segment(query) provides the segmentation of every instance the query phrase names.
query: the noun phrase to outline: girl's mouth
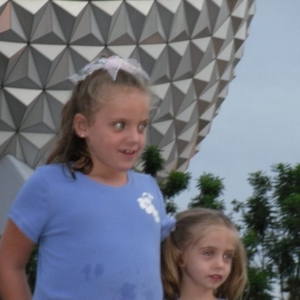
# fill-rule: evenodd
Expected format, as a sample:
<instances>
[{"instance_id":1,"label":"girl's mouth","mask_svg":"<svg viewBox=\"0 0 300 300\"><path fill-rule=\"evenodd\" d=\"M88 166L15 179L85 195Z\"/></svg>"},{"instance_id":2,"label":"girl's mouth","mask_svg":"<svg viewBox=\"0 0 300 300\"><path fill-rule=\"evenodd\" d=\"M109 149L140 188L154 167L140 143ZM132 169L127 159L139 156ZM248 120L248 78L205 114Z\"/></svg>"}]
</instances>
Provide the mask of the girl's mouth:
<instances>
[{"instance_id":1,"label":"girl's mouth","mask_svg":"<svg viewBox=\"0 0 300 300\"><path fill-rule=\"evenodd\" d=\"M137 151L131 150L120 150L120 152L124 154L131 155L135 153Z\"/></svg>"},{"instance_id":2,"label":"girl's mouth","mask_svg":"<svg viewBox=\"0 0 300 300\"><path fill-rule=\"evenodd\" d=\"M220 275L215 274L215 275L208 276L211 278L216 281L218 281L222 279L222 276Z\"/></svg>"}]
</instances>

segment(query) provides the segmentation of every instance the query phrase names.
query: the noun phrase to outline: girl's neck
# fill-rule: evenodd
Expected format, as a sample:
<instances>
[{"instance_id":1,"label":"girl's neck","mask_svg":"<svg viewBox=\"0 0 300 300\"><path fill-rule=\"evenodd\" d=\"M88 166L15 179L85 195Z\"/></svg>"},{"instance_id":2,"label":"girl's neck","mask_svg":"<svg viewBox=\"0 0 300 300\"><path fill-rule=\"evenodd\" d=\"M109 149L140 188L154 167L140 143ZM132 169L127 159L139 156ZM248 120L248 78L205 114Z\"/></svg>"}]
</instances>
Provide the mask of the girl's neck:
<instances>
[{"instance_id":1,"label":"girl's neck","mask_svg":"<svg viewBox=\"0 0 300 300\"><path fill-rule=\"evenodd\" d=\"M217 298L215 296L211 295L205 295L201 294L203 295L183 295L177 300L217 300Z\"/></svg>"},{"instance_id":2,"label":"girl's neck","mask_svg":"<svg viewBox=\"0 0 300 300\"><path fill-rule=\"evenodd\" d=\"M121 172L113 173L107 174L109 173L98 172L94 170L92 170L87 176L93 180L95 181L106 185L118 187L119 186L123 186L128 182L127 173L128 172Z\"/></svg>"},{"instance_id":3,"label":"girl's neck","mask_svg":"<svg viewBox=\"0 0 300 300\"><path fill-rule=\"evenodd\" d=\"M181 290L181 294L179 300L217 300L217 299L214 295L213 290L211 290L188 287L184 288L182 285Z\"/></svg>"},{"instance_id":4,"label":"girl's neck","mask_svg":"<svg viewBox=\"0 0 300 300\"><path fill-rule=\"evenodd\" d=\"M197 298L190 298L192 297L188 298L182 298L182 297L177 300L219 300L215 297L211 298L206 298L203 296L197 296Z\"/></svg>"}]
</instances>

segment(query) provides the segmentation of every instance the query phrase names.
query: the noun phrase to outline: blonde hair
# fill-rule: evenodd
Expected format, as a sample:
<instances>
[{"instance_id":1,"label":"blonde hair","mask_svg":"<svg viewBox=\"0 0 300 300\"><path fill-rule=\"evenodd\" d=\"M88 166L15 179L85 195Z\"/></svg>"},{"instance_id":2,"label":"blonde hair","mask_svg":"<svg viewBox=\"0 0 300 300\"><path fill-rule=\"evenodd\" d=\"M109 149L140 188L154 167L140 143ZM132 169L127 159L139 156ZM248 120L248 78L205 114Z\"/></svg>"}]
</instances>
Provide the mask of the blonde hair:
<instances>
[{"instance_id":1,"label":"blonde hair","mask_svg":"<svg viewBox=\"0 0 300 300\"><path fill-rule=\"evenodd\" d=\"M106 101L108 101L113 92L115 87L123 87L136 88L147 94L151 99L151 93L146 81L135 74L132 74L121 69L117 71L114 80L107 70L103 69L99 69L90 74L84 79L76 84L69 100L63 108L62 112L61 131L55 148L49 156L47 160L47 164L54 163L62 163L66 165L74 178L75 178L74 170L78 170L87 175L93 168L93 163L85 140L77 136L73 127L73 121L76 114L80 113L84 115L90 124L93 122L93 118L96 113Z\"/></svg>"},{"instance_id":2,"label":"blonde hair","mask_svg":"<svg viewBox=\"0 0 300 300\"><path fill-rule=\"evenodd\" d=\"M180 266L184 264L183 255L185 250L190 246L194 245L206 235L209 230L216 226L223 226L231 230L236 233L237 242L236 251L232 264L231 272L226 280L215 292L215 296L232 300L237 300L241 299L247 283L247 261L244 247L241 240L238 235L237 229L230 219L220 211L210 209L198 208L194 208L178 213L176 217L177 221L175 230L169 235L163 243L161 252L162 264L162 276L165 300L176 300L180 293L180 285L182 276Z\"/></svg>"}]
</instances>

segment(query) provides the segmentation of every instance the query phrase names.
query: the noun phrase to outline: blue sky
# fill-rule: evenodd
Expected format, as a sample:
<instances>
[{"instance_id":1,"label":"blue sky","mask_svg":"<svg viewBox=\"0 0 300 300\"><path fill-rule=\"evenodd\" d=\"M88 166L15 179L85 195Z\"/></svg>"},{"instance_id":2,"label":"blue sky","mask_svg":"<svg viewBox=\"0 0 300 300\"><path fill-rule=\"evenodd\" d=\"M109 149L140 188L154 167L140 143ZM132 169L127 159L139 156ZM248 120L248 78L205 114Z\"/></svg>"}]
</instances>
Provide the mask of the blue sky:
<instances>
[{"instance_id":1,"label":"blue sky","mask_svg":"<svg viewBox=\"0 0 300 300\"><path fill-rule=\"evenodd\" d=\"M236 69L236 78L229 84L229 93L222 105L219 115L214 118L209 135L201 142L200 150L192 159L188 170L193 176L189 189L175 198L180 210L186 208L192 197L197 195L198 191L195 187L197 178L206 171L222 178L225 188L223 197L230 213L230 202L234 199L245 201L253 192L247 181L249 173L261 170L271 174L271 165L282 162L294 165L300 162L300 38L299 34L300 22L300 0L256 0L256 12L250 26L250 34L245 43L244 54Z\"/></svg>"}]
</instances>

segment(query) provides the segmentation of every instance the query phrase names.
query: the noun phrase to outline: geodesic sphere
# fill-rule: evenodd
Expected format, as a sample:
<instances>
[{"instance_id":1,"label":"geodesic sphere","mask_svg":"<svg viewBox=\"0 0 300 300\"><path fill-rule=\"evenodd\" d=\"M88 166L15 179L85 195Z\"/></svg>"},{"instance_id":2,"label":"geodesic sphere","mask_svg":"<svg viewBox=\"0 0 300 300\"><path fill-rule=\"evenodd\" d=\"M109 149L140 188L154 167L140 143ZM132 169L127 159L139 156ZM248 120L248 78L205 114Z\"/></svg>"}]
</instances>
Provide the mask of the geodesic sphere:
<instances>
[{"instance_id":1,"label":"geodesic sphere","mask_svg":"<svg viewBox=\"0 0 300 300\"><path fill-rule=\"evenodd\" d=\"M150 84L156 99L156 109L151 114L147 144L158 145L165 160L165 173L174 170L186 171L190 160L198 150L198 146L208 133L212 122L227 94L228 84L234 77L234 70L242 56L244 43L248 33L248 28L255 9L253 0L205 0L109 1L53 1L40 0L34 1L15 0L0 1L0 159L6 154L12 154L32 168L44 163L55 142L60 123L60 114L62 107L69 97L73 85L68 78L100 54L116 54L126 58L132 57L138 60L150 76Z\"/></svg>"}]
</instances>

